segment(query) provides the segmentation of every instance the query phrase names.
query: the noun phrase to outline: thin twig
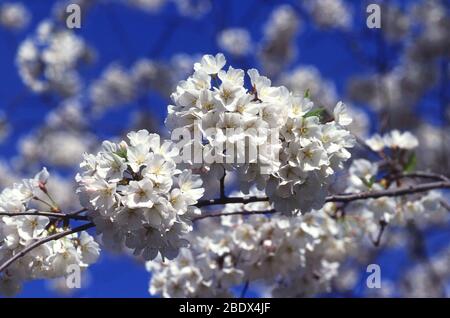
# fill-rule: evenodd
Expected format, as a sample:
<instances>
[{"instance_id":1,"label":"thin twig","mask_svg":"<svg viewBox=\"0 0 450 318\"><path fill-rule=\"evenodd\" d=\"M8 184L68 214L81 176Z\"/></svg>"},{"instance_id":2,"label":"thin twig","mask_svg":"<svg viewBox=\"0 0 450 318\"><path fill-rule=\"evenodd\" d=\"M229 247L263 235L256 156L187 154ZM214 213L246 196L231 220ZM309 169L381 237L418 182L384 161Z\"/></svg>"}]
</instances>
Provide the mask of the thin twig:
<instances>
[{"instance_id":1,"label":"thin twig","mask_svg":"<svg viewBox=\"0 0 450 318\"><path fill-rule=\"evenodd\" d=\"M72 215L70 216L77 215L78 215L84 212L87 212L87 209L85 208L80 208L82 209L72 212L65 213L68 215Z\"/></svg>"},{"instance_id":2,"label":"thin twig","mask_svg":"<svg viewBox=\"0 0 450 318\"><path fill-rule=\"evenodd\" d=\"M249 280L247 280L244 285L240 295L240 298L244 298L248 290L250 284Z\"/></svg>"},{"instance_id":3,"label":"thin twig","mask_svg":"<svg viewBox=\"0 0 450 318\"><path fill-rule=\"evenodd\" d=\"M66 236L86 230L95 226L95 224L90 222L82 225L75 228L51 235L36 241L29 245L9 259L0 266L0 273L7 269L9 266L32 250L48 242L59 239Z\"/></svg>"},{"instance_id":4,"label":"thin twig","mask_svg":"<svg viewBox=\"0 0 450 318\"><path fill-rule=\"evenodd\" d=\"M380 225L378 234L375 240L372 239L374 246L378 247L380 245L382 236L388 223L385 221L380 219L379 224Z\"/></svg>"},{"instance_id":5,"label":"thin twig","mask_svg":"<svg viewBox=\"0 0 450 318\"><path fill-rule=\"evenodd\" d=\"M236 203L242 203L244 204L256 202L263 202L268 201L268 197L224 197L226 198L222 198L207 200L201 200L194 206L199 207L201 207L213 205L222 205Z\"/></svg>"},{"instance_id":6,"label":"thin twig","mask_svg":"<svg viewBox=\"0 0 450 318\"><path fill-rule=\"evenodd\" d=\"M222 199L226 198L225 191L225 185L226 171L224 171L224 175L221 177L220 182L220 198Z\"/></svg>"},{"instance_id":7,"label":"thin twig","mask_svg":"<svg viewBox=\"0 0 450 318\"><path fill-rule=\"evenodd\" d=\"M431 172L417 171L416 172L406 173L399 174L392 176L392 179L409 178L417 178L430 179L444 181L450 181L450 178L442 174L435 173Z\"/></svg>"}]
</instances>

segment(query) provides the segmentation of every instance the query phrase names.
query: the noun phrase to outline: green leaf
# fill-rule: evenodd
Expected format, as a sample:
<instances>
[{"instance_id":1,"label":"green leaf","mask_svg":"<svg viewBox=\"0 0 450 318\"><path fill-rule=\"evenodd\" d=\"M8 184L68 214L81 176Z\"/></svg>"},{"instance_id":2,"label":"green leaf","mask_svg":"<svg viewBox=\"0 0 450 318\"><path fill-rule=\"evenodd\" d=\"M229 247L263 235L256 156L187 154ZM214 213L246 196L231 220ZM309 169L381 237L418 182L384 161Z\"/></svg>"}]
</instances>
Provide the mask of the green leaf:
<instances>
[{"instance_id":1,"label":"green leaf","mask_svg":"<svg viewBox=\"0 0 450 318\"><path fill-rule=\"evenodd\" d=\"M310 89L309 88L307 89L306 90L304 94L304 98L306 98L310 99L311 95L310 93Z\"/></svg>"},{"instance_id":2,"label":"green leaf","mask_svg":"<svg viewBox=\"0 0 450 318\"><path fill-rule=\"evenodd\" d=\"M411 154L408 159L408 160L404 166L404 172L411 172L415 170L417 163L417 158L415 153L411 153Z\"/></svg>"},{"instance_id":3,"label":"green leaf","mask_svg":"<svg viewBox=\"0 0 450 318\"><path fill-rule=\"evenodd\" d=\"M315 109L308 112L302 117L306 118L308 117L315 116L321 118L323 117L325 113L325 109L323 108L317 108L319 109Z\"/></svg>"},{"instance_id":4,"label":"green leaf","mask_svg":"<svg viewBox=\"0 0 450 318\"><path fill-rule=\"evenodd\" d=\"M125 148L119 148L117 152L116 151L116 155L125 159L127 159L127 149Z\"/></svg>"},{"instance_id":5,"label":"green leaf","mask_svg":"<svg viewBox=\"0 0 450 318\"><path fill-rule=\"evenodd\" d=\"M371 177L368 181L367 178L364 178L360 177L360 179L364 184L366 186L369 188L373 188L372 187L375 182L375 176L371 176Z\"/></svg>"}]
</instances>

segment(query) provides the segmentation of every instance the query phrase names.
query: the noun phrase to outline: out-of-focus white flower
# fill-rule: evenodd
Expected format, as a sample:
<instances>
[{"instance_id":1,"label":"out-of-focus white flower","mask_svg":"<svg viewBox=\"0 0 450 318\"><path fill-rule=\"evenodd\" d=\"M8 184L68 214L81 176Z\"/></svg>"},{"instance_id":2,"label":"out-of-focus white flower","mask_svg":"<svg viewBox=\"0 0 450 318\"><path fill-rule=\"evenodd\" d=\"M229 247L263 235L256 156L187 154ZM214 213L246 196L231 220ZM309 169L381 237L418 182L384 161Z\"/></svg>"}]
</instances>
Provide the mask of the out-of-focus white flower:
<instances>
[{"instance_id":1,"label":"out-of-focus white flower","mask_svg":"<svg viewBox=\"0 0 450 318\"><path fill-rule=\"evenodd\" d=\"M76 69L82 62L87 60L90 54L90 50L82 39L69 30L60 28L50 21L46 20L39 24L36 33L26 39L20 44L16 58L16 64L19 69L19 73L24 83L33 91L40 93L52 91L60 94L64 96L71 96L77 93L80 89L81 85L78 73Z\"/></svg>"},{"instance_id":2,"label":"out-of-focus white flower","mask_svg":"<svg viewBox=\"0 0 450 318\"><path fill-rule=\"evenodd\" d=\"M152 13L159 11L167 2L167 0L126 0L127 3L142 10Z\"/></svg>"},{"instance_id":3,"label":"out-of-focus white flower","mask_svg":"<svg viewBox=\"0 0 450 318\"><path fill-rule=\"evenodd\" d=\"M366 141L366 144L373 150L378 152L382 150L386 147L394 149L399 148L397 149L411 150L415 149L418 145L418 139L414 135L409 132L401 132L397 130L394 130L381 136L377 134L374 135Z\"/></svg>"},{"instance_id":4,"label":"out-of-focus white flower","mask_svg":"<svg viewBox=\"0 0 450 318\"><path fill-rule=\"evenodd\" d=\"M352 21L352 16L351 11L348 5L342 0L305 0L305 6L311 13L313 17L315 22L321 27L328 28L347 28L351 25Z\"/></svg>"},{"instance_id":5,"label":"out-of-focus white flower","mask_svg":"<svg viewBox=\"0 0 450 318\"><path fill-rule=\"evenodd\" d=\"M384 149L385 147L385 142L383 138L378 134L375 134L370 138L366 140L366 144L374 151L376 151L378 152Z\"/></svg>"},{"instance_id":6,"label":"out-of-focus white flower","mask_svg":"<svg viewBox=\"0 0 450 318\"><path fill-rule=\"evenodd\" d=\"M271 76L278 74L294 57L296 53L296 48L293 41L300 28L300 20L295 11L290 5L282 5L275 8L271 14L268 21L265 26L263 43L261 45L260 55L265 71Z\"/></svg>"},{"instance_id":7,"label":"out-of-focus white flower","mask_svg":"<svg viewBox=\"0 0 450 318\"><path fill-rule=\"evenodd\" d=\"M31 15L27 8L22 4L18 2L7 2L0 5L0 25L13 30L19 30L24 29L28 25L31 18Z\"/></svg>"},{"instance_id":8,"label":"out-of-focus white flower","mask_svg":"<svg viewBox=\"0 0 450 318\"><path fill-rule=\"evenodd\" d=\"M418 146L418 141L416 137L409 132L407 132L401 133L401 132L397 130L393 130L390 134L386 134L384 137L384 141L386 146L392 148L396 148L408 150L412 150Z\"/></svg>"},{"instance_id":9,"label":"out-of-focus white flower","mask_svg":"<svg viewBox=\"0 0 450 318\"><path fill-rule=\"evenodd\" d=\"M230 28L224 30L219 34L217 39L219 47L225 52L237 56L243 56L249 54L252 47L251 38L249 33L246 29L240 28Z\"/></svg>"}]
</instances>

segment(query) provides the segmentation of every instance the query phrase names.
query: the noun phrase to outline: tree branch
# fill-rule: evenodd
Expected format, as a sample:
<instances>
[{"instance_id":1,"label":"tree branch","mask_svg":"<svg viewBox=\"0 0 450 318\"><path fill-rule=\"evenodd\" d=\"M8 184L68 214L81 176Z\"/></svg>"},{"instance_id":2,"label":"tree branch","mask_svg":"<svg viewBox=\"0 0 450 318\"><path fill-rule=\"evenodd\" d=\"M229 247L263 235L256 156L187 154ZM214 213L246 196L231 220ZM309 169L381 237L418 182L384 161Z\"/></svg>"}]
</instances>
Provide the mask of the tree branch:
<instances>
[{"instance_id":1,"label":"tree branch","mask_svg":"<svg viewBox=\"0 0 450 318\"><path fill-rule=\"evenodd\" d=\"M444 208L449 212L450 212L450 204L444 200L440 200L440 205Z\"/></svg>"},{"instance_id":2,"label":"tree branch","mask_svg":"<svg viewBox=\"0 0 450 318\"><path fill-rule=\"evenodd\" d=\"M447 182L450 181L450 178L442 174L440 174L431 172L415 171L417 172L398 174L393 176L392 179L409 178L420 178L438 180Z\"/></svg>"},{"instance_id":3,"label":"tree branch","mask_svg":"<svg viewBox=\"0 0 450 318\"><path fill-rule=\"evenodd\" d=\"M450 188L450 181L441 181L437 182L434 182L408 186L392 189L376 191L370 191L358 193L354 193L335 195L329 196L326 198L326 202L348 202L365 199L385 197L392 197L412 194L424 192L435 189L445 189Z\"/></svg>"},{"instance_id":4,"label":"tree branch","mask_svg":"<svg viewBox=\"0 0 450 318\"><path fill-rule=\"evenodd\" d=\"M0 216L7 216L11 217L20 216L30 215L41 216L57 218L65 219L82 220L86 221L88 220L87 216L82 215L78 215L78 213L70 214L59 213L53 212L44 212L38 211L34 212L30 211L25 211L27 212L0 212Z\"/></svg>"},{"instance_id":5,"label":"tree branch","mask_svg":"<svg viewBox=\"0 0 450 318\"><path fill-rule=\"evenodd\" d=\"M325 202L337 202L348 203L354 201L366 199L374 199L384 197L393 197L424 192L435 189L443 189L450 188L450 181L440 181L438 182L433 182L414 185L392 189L376 191L370 191L358 193L352 193L333 195L327 197ZM237 203L244 204L256 202L264 202L270 200L266 197L228 197L209 200L201 200L196 205L197 207L201 207L213 205L221 205ZM193 221L197 221L205 218L232 215L270 214L271 213L276 213L276 211L272 209L273 210L261 211L248 211L226 212L218 212L206 213L197 217L193 218Z\"/></svg>"},{"instance_id":6,"label":"tree branch","mask_svg":"<svg viewBox=\"0 0 450 318\"><path fill-rule=\"evenodd\" d=\"M268 197L224 197L226 198L222 198L207 200L201 200L194 206L199 207L201 207L213 205L222 205L236 203L240 203L244 204L256 202L263 202L268 201Z\"/></svg>"},{"instance_id":7,"label":"tree branch","mask_svg":"<svg viewBox=\"0 0 450 318\"><path fill-rule=\"evenodd\" d=\"M199 216L193 218L192 221L193 222L203 219L213 217L227 216L236 215L249 215L268 214L272 214L278 212L274 209L270 209L272 210L260 211L244 211L224 212L212 212L203 214Z\"/></svg>"},{"instance_id":8,"label":"tree branch","mask_svg":"<svg viewBox=\"0 0 450 318\"><path fill-rule=\"evenodd\" d=\"M0 273L7 269L9 266L32 250L48 242L59 239L66 236L86 230L95 226L95 223L90 222L74 228L58 233L51 235L36 241L29 245L9 259L0 266Z\"/></svg>"}]
</instances>

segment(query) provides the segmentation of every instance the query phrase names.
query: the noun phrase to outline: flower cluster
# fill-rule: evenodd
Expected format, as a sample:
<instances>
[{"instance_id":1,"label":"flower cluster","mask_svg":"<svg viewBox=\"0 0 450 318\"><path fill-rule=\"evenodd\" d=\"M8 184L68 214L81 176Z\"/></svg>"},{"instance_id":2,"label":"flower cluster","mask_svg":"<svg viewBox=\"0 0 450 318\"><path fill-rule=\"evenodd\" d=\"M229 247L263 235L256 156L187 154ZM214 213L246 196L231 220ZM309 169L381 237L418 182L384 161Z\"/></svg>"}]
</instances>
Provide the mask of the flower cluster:
<instances>
[{"instance_id":1,"label":"flower cluster","mask_svg":"<svg viewBox=\"0 0 450 318\"><path fill-rule=\"evenodd\" d=\"M168 66L143 58L136 61L129 70L124 68L121 64L115 62L107 66L99 78L93 81L88 89L88 98L95 114L100 115L112 108L127 105L147 94L151 88L155 90L160 90L164 93L173 87L171 79L171 70Z\"/></svg>"},{"instance_id":2,"label":"flower cluster","mask_svg":"<svg viewBox=\"0 0 450 318\"><path fill-rule=\"evenodd\" d=\"M147 269L153 273L150 285L150 293L162 295L164 297L217 297L232 296L231 288L246 282L263 282L272 289L281 289L292 280L301 280L305 283L295 286L298 293L308 295L321 290L325 292L327 284L335 274L329 272L319 278L319 269L332 264L336 268L338 264L333 261L336 257L324 258L332 255L323 255L324 246L329 240L325 237L333 235L336 222L321 212L313 213L293 218L277 214L270 216L257 213L270 209L271 205L266 202L245 204L230 204L222 212L227 213L244 211L256 213L246 218L240 215L222 216L220 222L211 221L199 224L199 231L192 240L192 248L183 250L177 258L169 263L159 260L147 263ZM339 237L332 240L339 241Z\"/></svg>"},{"instance_id":3,"label":"flower cluster","mask_svg":"<svg viewBox=\"0 0 450 318\"><path fill-rule=\"evenodd\" d=\"M446 211L441 205L442 197L440 191L431 191L424 194L399 197L384 197L356 202L353 202L345 206L345 212L349 220L353 216L357 217L360 222L357 224L361 231L365 231L371 233L376 232L378 224L381 222L397 224L404 224L408 221L415 220L421 220L426 223L427 218L431 218ZM358 159L353 162L349 170L348 185L346 192L353 193L381 190L396 189L400 184L397 182L389 182L384 178L379 177L380 172L379 165L364 159ZM404 181L402 186L409 185L408 181Z\"/></svg>"},{"instance_id":4,"label":"flower cluster","mask_svg":"<svg viewBox=\"0 0 450 318\"><path fill-rule=\"evenodd\" d=\"M287 64L293 60L297 52L294 43L295 37L299 32L301 22L293 7L284 3L283 5L278 6L272 11L264 28L264 36L259 54L262 63L265 71L271 76L274 76L280 72Z\"/></svg>"},{"instance_id":5,"label":"flower cluster","mask_svg":"<svg viewBox=\"0 0 450 318\"><path fill-rule=\"evenodd\" d=\"M45 202L51 199L46 185L49 175L45 168L32 179L25 180L21 183L16 183L13 187L4 189L0 195L0 213L15 213L19 215L11 216L0 216L0 264L2 264L22 251L31 244L54 234L60 233L66 230L61 226L61 219L33 214L38 212L34 207L36 201ZM20 291L22 282L33 279L44 279L62 277L68 274L67 270L69 266L77 266L80 270L97 261L100 250L98 245L88 233L83 231L79 234L75 233L58 240L50 241L39 246L23 256L4 271L0 277L0 294L13 295Z\"/></svg>"},{"instance_id":6,"label":"flower cluster","mask_svg":"<svg viewBox=\"0 0 450 318\"><path fill-rule=\"evenodd\" d=\"M315 23L319 26L325 28L337 28L346 29L350 27L352 23L352 13L350 8L345 1L339 0L308 0L304 1L305 7L311 15Z\"/></svg>"},{"instance_id":7,"label":"flower cluster","mask_svg":"<svg viewBox=\"0 0 450 318\"><path fill-rule=\"evenodd\" d=\"M404 150L411 150L415 149L418 145L418 140L414 135L409 132L405 132L403 133L397 130L394 130L381 136L378 134L373 135L371 138L366 141L367 145L374 151L381 151L385 148L397 149Z\"/></svg>"},{"instance_id":8,"label":"flower cluster","mask_svg":"<svg viewBox=\"0 0 450 318\"><path fill-rule=\"evenodd\" d=\"M352 255L361 256L362 249L368 249L367 244L379 244L372 241L379 233L381 223L391 226L402 225L413 220L423 224L429 221L440 222L448 218L445 208L440 203L443 199L441 193L436 190L420 195L414 194L404 197L384 197L346 203L327 203L320 209L307 214L290 217L279 214L277 209L273 209L274 205L268 202L260 202L245 204L229 204L221 210L220 222L216 222L213 218L201 220L196 232L190 233L192 245L191 249L182 249L179 257L169 263L160 259L147 263L147 269L152 272L149 293L169 297L229 297L235 295L235 287L255 282L266 296L285 297L305 297L328 291L333 280L337 279L343 261ZM388 186L377 164L372 163L364 159L359 159L354 161L349 170L346 193L353 193L392 189L398 186L395 182ZM260 197L263 193L252 188L250 195ZM231 193L232 197L244 196L243 193Z\"/></svg>"},{"instance_id":9,"label":"flower cluster","mask_svg":"<svg viewBox=\"0 0 450 318\"><path fill-rule=\"evenodd\" d=\"M26 167L28 171L38 167L43 164L55 167L60 167L71 168L79 164L82 158L82 153L91 151L96 146L98 142L95 135L87 128L88 122L81 101L75 98L71 98L66 100L48 113L45 117L44 124L20 138L18 142L20 156L17 160L16 165Z\"/></svg>"},{"instance_id":10,"label":"flower cluster","mask_svg":"<svg viewBox=\"0 0 450 318\"><path fill-rule=\"evenodd\" d=\"M390 127L396 127L402 129L408 129L418 136L424 149L420 163L421 169L431 169L436 172L448 173L450 166L441 160L450 154L448 135L436 126L431 124L416 112L417 106L423 99L425 95L443 79L441 66L438 61L449 56L450 40L450 17L446 8L446 1L440 0L420 1L409 6L404 7L395 2L388 2L380 3L382 28L380 30L383 37L379 45L390 45L394 42L402 41L402 48L398 53L398 62L390 63L387 72L381 71L382 66L378 63L379 73L359 76L354 76L348 84L349 97L355 102L367 105L387 119ZM406 39L414 39L412 42Z\"/></svg>"},{"instance_id":11,"label":"flower cluster","mask_svg":"<svg viewBox=\"0 0 450 318\"><path fill-rule=\"evenodd\" d=\"M230 54L238 57L248 55L251 51L252 47L252 43L250 33L246 29L242 28L229 28L222 31L218 36L217 41L220 48L226 52Z\"/></svg>"},{"instance_id":12,"label":"flower cluster","mask_svg":"<svg viewBox=\"0 0 450 318\"><path fill-rule=\"evenodd\" d=\"M306 97L293 95L284 87L273 87L270 80L252 69L247 72L250 78L251 90L247 90L244 85L244 71L230 66L227 71L222 70L226 62L222 53L215 56L207 55L202 58L201 62L194 65L195 73L185 81L181 82L172 96L175 105L170 105L166 124L172 132L187 127L194 136L196 131L202 132L202 140L196 140L195 135L188 145L192 147L200 147L204 156L203 161L194 163L194 167L200 167L220 178L223 174L224 169L237 172L241 188L247 191L252 183L257 183L260 190L267 186L267 193L278 210L289 213L301 211L307 212L314 208L319 209L323 203L327 182L350 156L346 148L353 147L354 139L345 127L351 123L344 104L339 102L334 109L333 117L325 123L320 109L313 109L313 103ZM193 149L184 147L185 153ZM255 150L257 154L251 157Z\"/></svg>"},{"instance_id":13,"label":"flower cluster","mask_svg":"<svg viewBox=\"0 0 450 318\"><path fill-rule=\"evenodd\" d=\"M281 73L278 82L280 84L287 87L293 94L302 94L306 91L310 92L311 99L315 104L322 105L329 111L332 111L331 106L335 105L338 101L335 84L321 75L319 69L312 65L300 65L291 70ZM353 105L346 102L347 111L353 120L352 122L348 127L349 131L360 137L365 137L368 133L370 129L370 123L369 116L362 109L358 108Z\"/></svg>"},{"instance_id":14,"label":"flower cluster","mask_svg":"<svg viewBox=\"0 0 450 318\"><path fill-rule=\"evenodd\" d=\"M188 243L183 235L192 230L190 219L198 210L193 206L203 194L202 182L200 178L188 170L178 171L173 158L178 152L169 141L161 143L160 137L145 130L127 134L129 142L123 141L117 144L107 141L103 142L103 149L95 155L86 153L81 165L82 172L75 177L79 185L78 192L82 205L90 210L89 214L102 236L102 241L105 246L119 249L123 244L134 251L135 255L141 255L147 260L155 258L159 252L164 257L171 259L177 255L180 247L185 247Z\"/></svg>"},{"instance_id":15,"label":"flower cluster","mask_svg":"<svg viewBox=\"0 0 450 318\"><path fill-rule=\"evenodd\" d=\"M66 29L59 27L53 22L46 20L39 24L36 34L24 40L19 47L16 59L16 63L19 69L19 73L24 83L34 92L55 92L64 96L70 96L79 91L81 85L78 73L76 67L83 61L88 60L91 54L89 49L83 40L72 32Z\"/></svg>"}]
</instances>

